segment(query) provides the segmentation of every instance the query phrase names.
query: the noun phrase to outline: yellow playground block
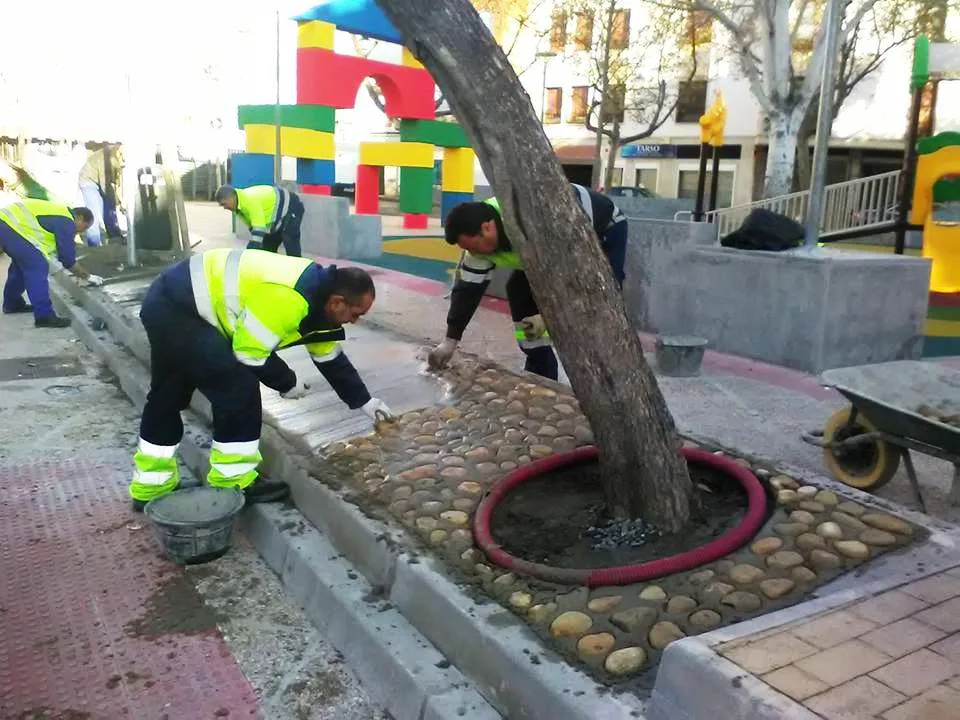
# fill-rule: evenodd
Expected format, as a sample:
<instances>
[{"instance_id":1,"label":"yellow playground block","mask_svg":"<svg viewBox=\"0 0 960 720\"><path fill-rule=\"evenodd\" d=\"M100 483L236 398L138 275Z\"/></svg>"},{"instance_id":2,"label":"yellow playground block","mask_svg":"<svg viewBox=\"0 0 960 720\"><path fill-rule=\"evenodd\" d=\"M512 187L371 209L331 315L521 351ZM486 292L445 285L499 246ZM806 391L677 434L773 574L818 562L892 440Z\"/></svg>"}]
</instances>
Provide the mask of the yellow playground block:
<instances>
[{"instance_id":1,"label":"yellow playground block","mask_svg":"<svg viewBox=\"0 0 960 720\"><path fill-rule=\"evenodd\" d=\"M293 127L281 127L281 155L302 159L335 160L335 145L333 133ZM246 152L261 154L275 154L276 128L272 125L249 124L245 126Z\"/></svg>"},{"instance_id":2,"label":"yellow playground block","mask_svg":"<svg viewBox=\"0 0 960 720\"><path fill-rule=\"evenodd\" d=\"M932 260L930 285L930 291L945 293L960 293L960 225L952 222L937 222L934 213L934 186L942 177L960 175L960 146L954 145L941 148L931 153L926 153L918 155L910 222L924 226L922 256Z\"/></svg>"},{"instance_id":3,"label":"yellow playground block","mask_svg":"<svg viewBox=\"0 0 960 720\"><path fill-rule=\"evenodd\" d=\"M401 60L402 66L417 69L422 69L423 65L418 61L411 51L407 47L402 47L402 62Z\"/></svg>"},{"instance_id":4,"label":"yellow playground block","mask_svg":"<svg viewBox=\"0 0 960 720\"><path fill-rule=\"evenodd\" d=\"M298 48L318 48L332 50L334 47L334 37L335 25L321 21L308 21L298 25Z\"/></svg>"},{"instance_id":5,"label":"yellow playground block","mask_svg":"<svg viewBox=\"0 0 960 720\"><path fill-rule=\"evenodd\" d=\"M384 167L389 166L412 168L432 168L434 164L434 148L432 144L408 142L366 142L359 145L359 164L363 165Z\"/></svg>"},{"instance_id":6,"label":"yellow playground block","mask_svg":"<svg viewBox=\"0 0 960 720\"><path fill-rule=\"evenodd\" d=\"M443 155L442 174L442 192L473 192L475 187L474 180L475 152L469 148L446 148Z\"/></svg>"}]
</instances>

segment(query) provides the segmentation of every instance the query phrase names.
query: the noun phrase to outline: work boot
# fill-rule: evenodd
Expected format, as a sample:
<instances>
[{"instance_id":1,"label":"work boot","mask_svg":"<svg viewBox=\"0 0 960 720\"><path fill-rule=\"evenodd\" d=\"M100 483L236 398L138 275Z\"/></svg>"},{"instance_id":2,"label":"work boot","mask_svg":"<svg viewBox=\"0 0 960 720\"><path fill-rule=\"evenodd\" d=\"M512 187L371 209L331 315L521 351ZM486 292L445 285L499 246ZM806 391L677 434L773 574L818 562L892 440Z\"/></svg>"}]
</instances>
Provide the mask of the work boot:
<instances>
[{"instance_id":1,"label":"work boot","mask_svg":"<svg viewBox=\"0 0 960 720\"><path fill-rule=\"evenodd\" d=\"M40 328L65 328L70 326L71 322L70 318L65 318L54 315L52 316L35 318L35 327Z\"/></svg>"},{"instance_id":2,"label":"work boot","mask_svg":"<svg viewBox=\"0 0 960 720\"><path fill-rule=\"evenodd\" d=\"M132 499L131 501L131 505L134 512L139 513L144 512L145 505L147 504L147 501Z\"/></svg>"},{"instance_id":3,"label":"work boot","mask_svg":"<svg viewBox=\"0 0 960 720\"><path fill-rule=\"evenodd\" d=\"M243 489L246 504L277 502L285 500L290 495L290 490L287 483L280 481L272 481L262 477L258 477L254 483Z\"/></svg>"},{"instance_id":4,"label":"work boot","mask_svg":"<svg viewBox=\"0 0 960 720\"><path fill-rule=\"evenodd\" d=\"M14 308L3 308L3 314L21 314L32 313L33 309L32 305L24 303L24 304L18 307Z\"/></svg>"}]
</instances>

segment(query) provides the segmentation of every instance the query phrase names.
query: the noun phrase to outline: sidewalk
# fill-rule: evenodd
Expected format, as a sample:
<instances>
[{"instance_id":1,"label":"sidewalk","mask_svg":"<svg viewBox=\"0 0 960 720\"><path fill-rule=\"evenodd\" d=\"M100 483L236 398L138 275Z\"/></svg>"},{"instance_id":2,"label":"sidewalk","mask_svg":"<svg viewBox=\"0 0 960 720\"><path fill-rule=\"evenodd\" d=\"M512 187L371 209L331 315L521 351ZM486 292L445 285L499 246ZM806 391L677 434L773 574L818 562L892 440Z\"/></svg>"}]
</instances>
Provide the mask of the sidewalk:
<instances>
[{"instance_id":1,"label":"sidewalk","mask_svg":"<svg viewBox=\"0 0 960 720\"><path fill-rule=\"evenodd\" d=\"M242 535L235 536L233 550L215 564L184 570L160 558L145 517L131 513L126 490L140 415L113 382L115 378L89 354L72 330L34 330L31 316L0 316L0 553L0 719L39 718L168 720L234 717L369 720L382 717L340 658L302 613L286 599L280 584ZM7 260L0 258L0 284L5 280Z\"/></svg>"},{"instance_id":2,"label":"sidewalk","mask_svg":"<svg viewBox=\"0 0 960 720\"><path fill-rule=\"evenodd\" d=\"M708 438L747 454L776 460L814 474L824 474L820 451L801 442L800 433L821 427L829 415L846 404L836 392L822 388L812 375L708 350L700 378L659 378L660 385L682 433ZM367 265L377 284L378 300L363 323L384 327L427 345L439 342L445 331L448 300L444 299L447 284ZM520 370L524 361L514 342L512 326L505 301L487 297L468 329L461 347L464 351L498 362L509 369ZM960 508L951 508L946 502L952 479L952 466L936 459L915 454L915 464L929 514L951 522L960 522ZM238 245L229 230L229 216L214 205L187 203L190 227L204 238L199 249ZM878 492L879 496L911 507L914 500L903 468L893 480ZM644 338L648 352L653 350L652 337ZM960 368L960 358L943 361ZM323 260L343 264L359 264L342 261Z\"/></svg>"}]
</instances>

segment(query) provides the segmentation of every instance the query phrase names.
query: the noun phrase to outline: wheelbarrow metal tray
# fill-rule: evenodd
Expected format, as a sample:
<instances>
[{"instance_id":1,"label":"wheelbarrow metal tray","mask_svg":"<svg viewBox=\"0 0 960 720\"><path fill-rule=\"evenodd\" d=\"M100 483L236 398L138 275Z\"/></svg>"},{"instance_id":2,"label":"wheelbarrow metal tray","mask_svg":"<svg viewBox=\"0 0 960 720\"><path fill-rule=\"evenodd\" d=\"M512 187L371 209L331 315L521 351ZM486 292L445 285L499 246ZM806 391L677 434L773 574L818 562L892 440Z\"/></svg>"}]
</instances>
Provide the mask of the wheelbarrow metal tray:
<instances>
[{"instance_id":1,"label":"wheelbarrow metal tray","mask_svg":"<svg viewBox=\"0 0 960 720\"><path fill-rule=\"evenodd\" d=\"M848 399L854 407L874 424L878 430L891 436L905 438L951 453L960 453L960 427L953 426L919 414L918 409L925 405L941 409L948 408L950 412L960 412L960 372L938 364L918 361L897 361L886 363L848 367L825 371L820 378L821 384L835 389Z\"/></svg>"}]
</instances>

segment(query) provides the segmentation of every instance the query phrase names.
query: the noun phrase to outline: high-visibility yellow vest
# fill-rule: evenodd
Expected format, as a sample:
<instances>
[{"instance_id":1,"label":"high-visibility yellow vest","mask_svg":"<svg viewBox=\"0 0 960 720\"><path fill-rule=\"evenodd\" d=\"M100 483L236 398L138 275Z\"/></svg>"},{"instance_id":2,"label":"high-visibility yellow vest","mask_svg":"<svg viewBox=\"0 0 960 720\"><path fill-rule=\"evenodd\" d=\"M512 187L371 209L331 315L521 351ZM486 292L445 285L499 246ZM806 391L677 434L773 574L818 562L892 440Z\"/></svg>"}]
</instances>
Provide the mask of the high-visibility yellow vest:
<instances>
[{"instance_id":1,"label":"high-visibility yellow vest","mask_svg":"<svg viewBox=\"0 0 960 720\"><path fill-rule=\"evenodd\" d=\"M309 300L296 289L300 277L313 265L312 259L290 257L257 250L216 249L192 256L189 267L194 299L199 315L232 341L234 353L242 363L255 367L264 365L273 350L303 343L315 362L324 362L332 359L340 353L338 340L345 336L342 328L312 332L305 337L301 332L301 324L310 311Z\"/></svg>"},{"instance_id":2,"label":"high-visibility yellow vest","mask_svg":"<svg viewBox=\"0 0 960 720\"><path fill-rule=\"evenodd\" d=\"M0 208L0 221L5 223L49 258L55 257L57 252L56 236L42 227L37 220L38 217L49 216L57 216L66 218L73 221L71 209L60 203L45 200L33 199L25 199Z\"/></svg>"},{"instance_id":3,"label":"high-visibility yellow vest","mask_svg":"<svg viewBox=\"0 0 960 720\"><path fill-rule=\"evenodd\" d=\"M240 189L236 189L237 199L237 206L236 211L248 225L253 235L260 236L274 232L278 229L281 221L289 208L289 192L282 188L268 185L263 185Z\"/></svg>"}]
</instances>

